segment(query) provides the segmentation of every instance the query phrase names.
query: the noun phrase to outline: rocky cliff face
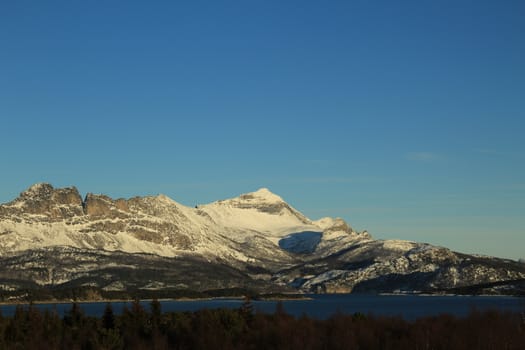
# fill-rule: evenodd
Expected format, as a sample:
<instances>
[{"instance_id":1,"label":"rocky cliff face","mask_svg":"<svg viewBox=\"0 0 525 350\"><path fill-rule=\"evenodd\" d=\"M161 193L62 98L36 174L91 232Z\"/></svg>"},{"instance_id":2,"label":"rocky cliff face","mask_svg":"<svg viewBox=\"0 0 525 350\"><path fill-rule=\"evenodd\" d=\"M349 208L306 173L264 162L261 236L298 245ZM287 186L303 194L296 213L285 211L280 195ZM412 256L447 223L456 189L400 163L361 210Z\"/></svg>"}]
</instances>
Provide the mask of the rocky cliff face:
<instances>
[{"instance_id":1,"label":"rocky cliff face","mask_svg":"<svg viewBox=\"0 0 525 350\"><path fill-rule=\"evenodd\" d=\"M37 184L22 192L18 198L8 204L0 206L0 218L9 219L26 217L28 220L32 215L34 220L40 221L55 222L69 219L83 214L82 200L78 190L74 187L59 189L54 189L50 184Z\"/></svg>"},{"instance_id":2,"label":"rocky cliff face","mask_svg":"<svg viewBox=\"0 0 525 350\"><path fill-rule=\"evenodd\" d=\"M444 248L414 242L374 240L367 232L357 232L341 219L326 218L316 221L310 220L276 195L265 189L193 208L186 207L163 195L125 199L113 199L104 195L89 194L83 199L75 187L56 189L48 184L37 184L22 192L18 198L0 207L0 288L14 289L29 285L95 285L101 288L148 288L192 288L251 286L255 288L290 288L306 292L385 292L444 289L525 278L525 265L507 260L477 257L456 253ZM196 287L196 276L201 279L200 287ZM164 272L153 273L156 265ZM192 269L200 272L195 274L188 273Z\"/></svg>"}]
</instances>

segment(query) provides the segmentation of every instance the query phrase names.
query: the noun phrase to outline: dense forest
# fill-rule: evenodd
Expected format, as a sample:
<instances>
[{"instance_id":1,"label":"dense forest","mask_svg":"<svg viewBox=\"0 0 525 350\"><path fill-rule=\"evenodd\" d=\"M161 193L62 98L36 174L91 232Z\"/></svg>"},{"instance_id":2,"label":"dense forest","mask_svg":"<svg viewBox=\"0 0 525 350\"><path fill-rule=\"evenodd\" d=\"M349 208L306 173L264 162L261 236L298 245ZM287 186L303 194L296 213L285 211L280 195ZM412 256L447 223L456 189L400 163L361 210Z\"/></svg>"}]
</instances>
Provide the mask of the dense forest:
<instances>
[{"instance_id":1,"label":"dense forest","mask_svg":"<svg viewBox=\"0 0 525 350\"><path fill-rule=\"evenodd\" d=\"M0 317L0 349L225 349L448 349L524 349L525 339L525 313L515 313L495 311L480 312L473 310L467 317L461 318L445 315L422 318L414 321L408 321L401 318L366 315L358 313L352 315L336 314L325 320L316 320L306 316L295 318L286 313L282 303L278 303L274 314L263 314L255 312L250 301L246 300L239 309L205 309L193 312L162 312L160 302L153 300L147 309L136 299L117 316L113 311L111 304L107 304L102 317L85 316L79 304L74 303L69 311L61 318L55 311L40 311L35 305L17 306L13 317Z\"/></svg>"}]
</instances>

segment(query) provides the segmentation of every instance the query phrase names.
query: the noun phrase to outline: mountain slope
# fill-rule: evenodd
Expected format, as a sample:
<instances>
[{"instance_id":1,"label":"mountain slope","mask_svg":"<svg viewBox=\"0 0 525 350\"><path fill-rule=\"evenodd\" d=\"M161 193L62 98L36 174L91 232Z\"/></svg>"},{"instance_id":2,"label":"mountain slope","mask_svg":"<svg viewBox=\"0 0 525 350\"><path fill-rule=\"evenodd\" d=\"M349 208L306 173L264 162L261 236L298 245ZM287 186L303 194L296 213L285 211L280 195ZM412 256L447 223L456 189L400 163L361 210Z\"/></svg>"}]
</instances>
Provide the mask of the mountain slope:
<instances>
[{"instance_id":1,"label":"mountain slope","mask_svg":"<svg viewBox=\"0 0 525 350\"><path fill-rule=\"evenodd\" d=\"M0 279L5 289L16 289L29 283L51 286L66 284L95 285L101 288L177 288L200 289L251 285L256 289L293 288L306 292L330 292L416 290L444 289L493 282L525 278L525 265L500 259L475 257L452 252L448 249L415 242L374 240L368 233L355 231L341 219L326 218L316 221L310 220L279 197L266 189L192 208L184 206L163 195L116 200L104 195L89 194L83 199L75 187L56 189L48 184L36 184L20 194L15 200L0 206ZM187 271L202 271L197 276ZM57 261L56 256L68 257Z\"/></svg>"}]
</instances>

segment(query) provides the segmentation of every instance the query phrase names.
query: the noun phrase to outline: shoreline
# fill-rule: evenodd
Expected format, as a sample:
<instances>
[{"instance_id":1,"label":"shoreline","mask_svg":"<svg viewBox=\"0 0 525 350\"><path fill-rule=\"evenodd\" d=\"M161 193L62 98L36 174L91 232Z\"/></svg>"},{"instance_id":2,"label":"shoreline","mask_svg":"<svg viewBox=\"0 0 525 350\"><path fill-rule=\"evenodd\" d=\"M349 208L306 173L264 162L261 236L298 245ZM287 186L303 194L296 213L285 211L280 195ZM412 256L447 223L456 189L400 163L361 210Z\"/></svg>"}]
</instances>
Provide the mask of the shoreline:
<instances>
[{"instance_id":1,"label":"shoreline","mask_svg":"<svg viewBox=\"0 0 525 350\"><path fill-rule=\"evenodd\" d=\"M53 300L17 301L1 301L0 306L19 305L29 305L70 304L77 303L77 304L100 303L132 303L136 299L94 299L92 300ZM156 299L160 302L187 302L204 301L235 300L242 301L247 298L243 296L222 296L220 297L210 297L196 298L192 297L172 298L163 298L155 299L151 298L139 299L140 302L151 302ZM263 296L265 297L249 298L249 300L253 302L260 301L289 301L298 300L302 301L315 299L311 297L271 297Z\"/></svg>"},{"instance_id":2,"label":"shoreline","mask_svg":"<svg viewBox=\"0 0 525 350\"><path fill-rule=\"evenodd\" d=\"M24 300L4 301L0 301L0 306L35 305L71 304L75 303L79 304L102 303L132 303L136 299L128 299L118 298L116 299L103 299L81 300L40 300L28 301ZM412 296L423 297L495 297L525 298L523 295L487 294L479 294L427 293L378 293L369 295L384 296L391 296L408 297ZM140 303L156 300L160 302L188 302L209 301L232 300L241 301L246 300L246 296L222 296L218 297L201 297L159 298L149 298L139 299ZM316 299L313 296L305 295L290 296L282 295L275 296L267 295L248 298L251 302L266 301L312 301ZM347 293L350 297L353 294ZM329 294L320 294L324 296Z\"/></svg>"}]
</instances>

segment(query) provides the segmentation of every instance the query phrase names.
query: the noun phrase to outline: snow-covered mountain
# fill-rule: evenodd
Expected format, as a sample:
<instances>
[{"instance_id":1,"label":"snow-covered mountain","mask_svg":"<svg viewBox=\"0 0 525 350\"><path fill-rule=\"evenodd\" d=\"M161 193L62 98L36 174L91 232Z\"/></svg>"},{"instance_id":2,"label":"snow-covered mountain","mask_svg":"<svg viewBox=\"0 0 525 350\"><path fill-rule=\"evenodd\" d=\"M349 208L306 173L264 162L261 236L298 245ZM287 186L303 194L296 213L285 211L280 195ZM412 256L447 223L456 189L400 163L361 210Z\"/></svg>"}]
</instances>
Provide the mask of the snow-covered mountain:
<instances>
[{"instance_id":1,"label":"snow-covered mountain","mask_svg":"<svg viewBox=\"0 0 525 350\"><path fill-rule=\"evenodd\" d=\"M0 278L5 289L15 289L28 284L54 286L66 284L93 285L102 288L184 288L193 289L228 288L238 286L266 289L274 287L293 288L306 292L383 291L446 288L525 278L525 268L522 264L500 259L474 257L452 252L448 249L414 242L374 240L367 232L357 232L341 219L325 218L313 222L289 205L280 197L265 189L193 208L182 205L163 195L116 200L104 195L89 194L83 199L75 187L56 189L48 184L36 184L20 194L15 200L0 206ZM199 277L189 271L200 271Z\"/></svg>"}]
</instances>

